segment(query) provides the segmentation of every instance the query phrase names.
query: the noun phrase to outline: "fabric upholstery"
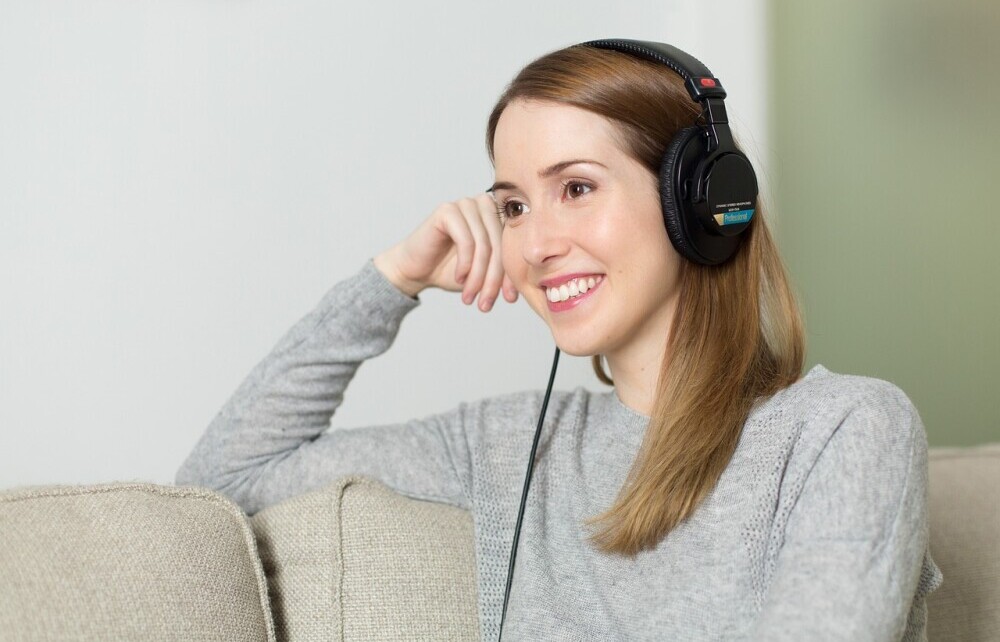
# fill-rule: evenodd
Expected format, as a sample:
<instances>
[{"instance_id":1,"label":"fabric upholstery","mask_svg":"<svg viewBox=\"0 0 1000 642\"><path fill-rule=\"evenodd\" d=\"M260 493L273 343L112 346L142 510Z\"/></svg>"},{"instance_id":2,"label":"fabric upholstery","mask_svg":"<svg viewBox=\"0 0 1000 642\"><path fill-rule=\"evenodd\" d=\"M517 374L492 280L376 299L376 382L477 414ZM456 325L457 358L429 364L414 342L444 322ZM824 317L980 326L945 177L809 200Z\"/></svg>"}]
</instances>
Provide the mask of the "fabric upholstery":
<instances>
[{"instance_id":1,"label":"fabric upholstery","mask_svg":"<svg viewBox=\"0 0 1000 642\"><path fill-rule=\"evenodd\" d=\"M277 639L281 642L334 642L342 639L340 596L341 561L337 539L338 521L338 506L343 484L338 482L322 490L294 497L260 511L250 519L269 586L269 592Z\"/></svg>"},{"instance_id":2,"label":"fabric upholstery","mask_svg":"<svg viewBox=\"0 0 1000 642\"><path fill-rule=\"evenodd\" d=\"M284 642L354 641L389 640L466 641L479 639L475 565L471 516L467 511L442 504L414 499L398 494L376 480L357 476L343 478L325 488L290 499L260 511L251 518L269 583L278 639Z\"/></svg>"},{"instance_id":3,"label":"fabric upholstery","mask_svg":"<svg viewBox=\"0 0 1000 642\"><path fill-rule=\"evenodd\" d=\"M359 480L345 488L342 500L340 536L344 567L342 590L344 621L344 642L366 642L372 640L421 640L440 642L479 640L479 629L472 519L468 511L442 504L407 498L376 482Z\"/></svg>"},{"instance_id":4,"label":"fabric upholstery","mask_svg":"<svg viewBox=\"0 0 1000 642\"><path fill-rule=\"evenodd\" d=\"M964 642L983 642L1000 640L1000 443L971 448L934 448L929 453L930 481L929 485L931 552L944 577L944 582L928 599L928 638L930 642L960 640Z\"/></svg>"},{"instance_id":5,"label":"fabric upholstery","mask_svg":"<svg viewBox=\"0 0 1000 642\"><path fill-rule=\"evenodd\" d=\"M26 487L0 492L0 636L6 642L34 642L54 640L95 641L165 641L216 640L220 642L274 640L264 576L245 514L232 501L210 490L125 482L88 486Z\"/></svg>"}]
</instances>

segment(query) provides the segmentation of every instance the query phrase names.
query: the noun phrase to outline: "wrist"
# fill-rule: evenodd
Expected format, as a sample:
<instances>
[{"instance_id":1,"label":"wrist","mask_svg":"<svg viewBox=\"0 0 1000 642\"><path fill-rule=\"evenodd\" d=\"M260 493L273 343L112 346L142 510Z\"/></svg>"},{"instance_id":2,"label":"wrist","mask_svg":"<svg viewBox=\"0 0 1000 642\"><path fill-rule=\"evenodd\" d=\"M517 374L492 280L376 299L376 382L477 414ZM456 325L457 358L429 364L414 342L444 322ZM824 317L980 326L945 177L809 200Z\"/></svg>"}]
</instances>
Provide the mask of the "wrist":
<instances>
[{"instance_id":1,"label":"wrist","mask_svg":"<svg viewBox=\"0 0 1000 642\"><path fill-rule=\"evenodd\" d=\"M390 249L374 257L373 261L374 265L383 275L389 282L404 294L414 299L426 286L408 279L401 274L393 255L393 249Z\"/></svg>"}]
</instances>

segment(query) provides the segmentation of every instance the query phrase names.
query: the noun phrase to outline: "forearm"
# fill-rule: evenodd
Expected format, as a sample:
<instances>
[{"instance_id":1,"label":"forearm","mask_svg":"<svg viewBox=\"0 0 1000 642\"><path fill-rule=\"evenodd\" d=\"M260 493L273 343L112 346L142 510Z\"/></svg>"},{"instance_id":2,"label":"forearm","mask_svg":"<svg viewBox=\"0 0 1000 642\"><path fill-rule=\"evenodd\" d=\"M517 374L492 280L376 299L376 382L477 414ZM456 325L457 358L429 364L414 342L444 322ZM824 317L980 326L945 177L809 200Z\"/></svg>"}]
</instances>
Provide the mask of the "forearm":
<instances>
[{"instance_id":1,"label":"forearm","mask_svg":"<svg viewBox=\"0 0 1000 642\"><path fill-rule=\"evenodd\" d=\"M359 272L331 288L316 307L291 328L264 359L257 364L216 416L176 475L176 483L204 486L226 492L245 507L255 503L254 496L264 492L256 486L264 472L328 429L331 417L342 401L344 391L362 362L387 350L395 337L403 317L420 302L398 291L369 261Z\"/></svg>"}]
</instances>

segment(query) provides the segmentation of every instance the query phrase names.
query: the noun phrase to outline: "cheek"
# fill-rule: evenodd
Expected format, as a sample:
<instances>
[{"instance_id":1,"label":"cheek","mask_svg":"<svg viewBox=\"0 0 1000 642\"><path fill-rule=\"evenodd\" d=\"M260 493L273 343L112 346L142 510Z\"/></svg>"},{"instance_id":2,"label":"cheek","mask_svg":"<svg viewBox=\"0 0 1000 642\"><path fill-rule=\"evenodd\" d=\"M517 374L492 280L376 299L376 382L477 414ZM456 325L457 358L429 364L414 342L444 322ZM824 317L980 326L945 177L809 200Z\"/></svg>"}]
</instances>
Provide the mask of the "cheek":
<instances>
[{"instance_id":1,"label":"cheek","mask_svg":"<svg viewBox=\"0 0 1000 642\"><path fill-rule=\"evenodd\" d=\"M525 266L524 261L519 259L518 249L513 241L507 236L503 236L501 243L501 258L504 271L518 289L521 290Z\"/></svg>"}]
</instances>

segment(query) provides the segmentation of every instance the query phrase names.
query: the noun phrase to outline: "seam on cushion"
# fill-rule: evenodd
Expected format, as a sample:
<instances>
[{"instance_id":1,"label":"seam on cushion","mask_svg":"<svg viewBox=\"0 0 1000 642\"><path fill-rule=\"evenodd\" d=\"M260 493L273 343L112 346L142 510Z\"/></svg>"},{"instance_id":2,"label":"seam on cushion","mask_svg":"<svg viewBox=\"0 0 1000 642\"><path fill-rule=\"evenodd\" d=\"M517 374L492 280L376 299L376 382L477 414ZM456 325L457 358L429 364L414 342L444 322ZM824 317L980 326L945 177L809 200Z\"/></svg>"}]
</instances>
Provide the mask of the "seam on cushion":
<instances>
[{"instance_id":1,"label":"seam on cushion","mask_svg":"<svg viewBox=\"0 0 1000 642\"><path fill-rule=\"evenodd\" d=\"M332 588L331 606L336 618L336 624L338 631L337 642L343 642L344 638L343 579L344 575L342 547L342 533L343 529L342 520L342 501L345 487L350 483L350 478L343 478L335 495L332 499L334 512L333 524L336 531L331 537L332 555L337 576L331 579L330 584Z\"/></svg>"},{"instance_id":2,"label":"seam on cushion","mask_svg":"<svg viewBox=\"0 0 1000 642\"><path fill-rule=\"evenodd\" d=\"M344 598L344 578L345 574L343 552L343 499L346 489L353 484L371 483L370 479L360 476L352 475L341 478L340 485L334 498L335 508L335 516L334 523L337 531L331 540L334 544L334 553L335 565L339 570L339 576L336 581L329 584L336 587L336 593L332 600L335 613L338 621L339 631L338 641L343 642L345 638L345 623L343 602Z\"/></svg>"},{"instance_id":3,"label":"seam on cushion","mask_svg":"<svg viewBox=\"0 0 1000 642\"><path fill-rule=\"evenodd\" d=\"M0 503L11 503L42 498L65 497L116 493L122 491L137 491L169 498L191 499L202 500L222 507L235 521L243 535L251 560L258 587L258 593L264 618L267 638L269 642L277 642L270 606L270 600L267 590L267 582L254 537L245 512L237 504L227 497L210 490L192 486L166 486L143 482L121 482L83 486L40 486L28 487L5 494L0 494Z\"/></svg>"}]
</instances>

